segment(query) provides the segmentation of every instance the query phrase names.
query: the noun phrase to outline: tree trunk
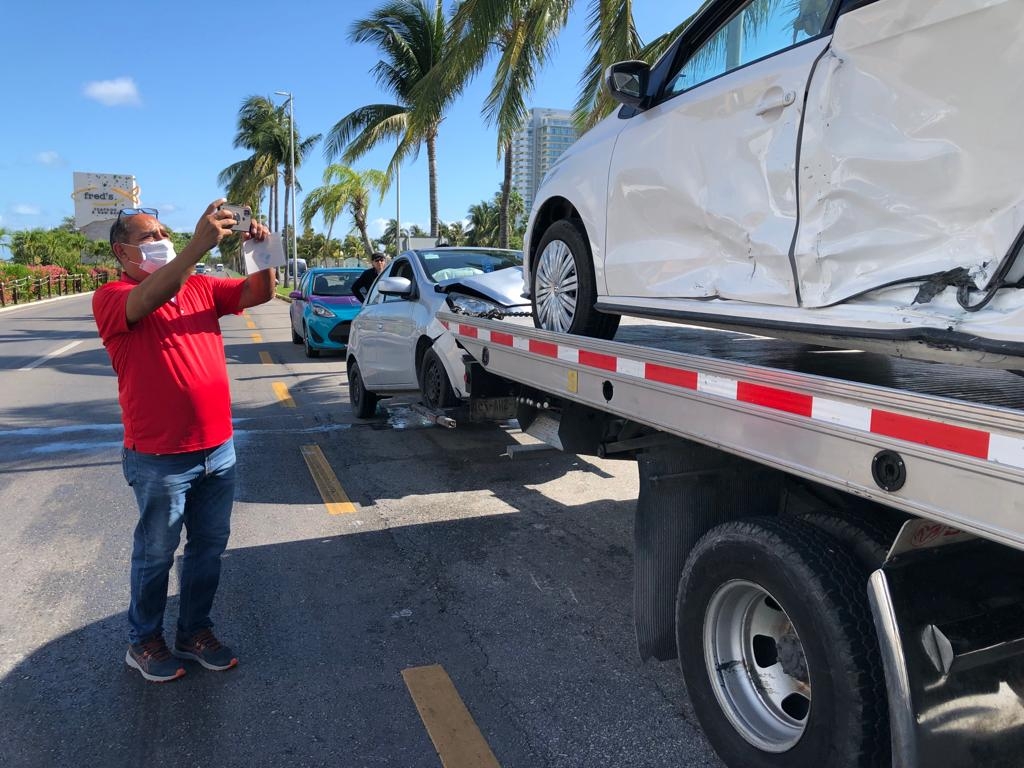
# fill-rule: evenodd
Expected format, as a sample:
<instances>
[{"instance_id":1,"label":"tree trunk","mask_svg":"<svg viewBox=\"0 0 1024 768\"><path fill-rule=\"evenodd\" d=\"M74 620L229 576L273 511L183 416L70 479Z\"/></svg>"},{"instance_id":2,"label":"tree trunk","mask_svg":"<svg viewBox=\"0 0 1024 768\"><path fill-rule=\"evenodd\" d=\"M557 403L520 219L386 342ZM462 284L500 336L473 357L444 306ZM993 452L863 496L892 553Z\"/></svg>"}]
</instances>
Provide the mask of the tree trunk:
<instances>
[{"instance_id":1,"label":"tree trunk","mask_svg":"<svg viewBox=\"0 0 1024 768\"><path fill-rule=\"evenodd\" d=\"M510 232L509 211L510 203L512 168L512 142L510 138L505 143L504 150L504 171L500 203L499 218L499 248L509 248Z\"/></svg>"},{"instance_id":2,"label":"tree trunk","mask_svg":"<svg viewBox=\"0 0 1024 768\"><path fill-rule=\"evenodd\" d=\"M437 130L435 126L428 131L426 139L428 160L430 219L430 237L436 239L438 235L438 209L436 155L436 142Z\"/></svg>"},{"instance_id":3,"label":"tree trunk","mask_svg":"<svg viewBox=\"0 0 1024 768\"><path fill-rule=\"evenodd\" d=\"M358 212L354 212L353 218L356 226L360 234L360 239L362 240L367 258L373 253L373 248L368 235L366 218L365 214L361 214Z\"/></svg>"}]
</instances>

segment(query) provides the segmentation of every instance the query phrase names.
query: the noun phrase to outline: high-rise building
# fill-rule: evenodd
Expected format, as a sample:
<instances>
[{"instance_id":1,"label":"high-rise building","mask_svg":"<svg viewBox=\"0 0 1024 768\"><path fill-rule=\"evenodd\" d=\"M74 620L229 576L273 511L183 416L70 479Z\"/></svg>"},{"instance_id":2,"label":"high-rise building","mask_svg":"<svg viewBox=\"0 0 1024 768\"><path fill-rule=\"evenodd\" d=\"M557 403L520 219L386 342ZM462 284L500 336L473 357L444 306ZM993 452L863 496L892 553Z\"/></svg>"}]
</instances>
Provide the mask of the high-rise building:
<instances>
[{"instance_id":1,"label":"high-rise building","mask_svg":"<svg viewBox=\"0 0 1024 768\"><path fill-rule=\"evenodd\" d=\"M534 108L530 112L526 125L514 136L512 144L512 184L522 197L528 213L532 205L537 189L544 176L557 159L579 136L573 124L571 112L565 110Z\"/></svg>"}]
</instances>

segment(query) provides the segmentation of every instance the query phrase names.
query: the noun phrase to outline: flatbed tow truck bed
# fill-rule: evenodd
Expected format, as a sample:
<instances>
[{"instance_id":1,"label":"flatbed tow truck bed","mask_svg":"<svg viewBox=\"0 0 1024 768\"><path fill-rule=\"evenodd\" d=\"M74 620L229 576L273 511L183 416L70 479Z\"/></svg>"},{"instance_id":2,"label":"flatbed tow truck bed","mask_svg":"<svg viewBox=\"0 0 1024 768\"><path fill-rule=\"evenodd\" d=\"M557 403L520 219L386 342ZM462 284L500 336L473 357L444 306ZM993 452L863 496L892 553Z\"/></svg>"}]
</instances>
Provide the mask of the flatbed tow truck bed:
<instances>
[{"instance_id":1,"label":"flatbed tow truck bed","mask_svg":"<svg viewBox=\"0 0 1024 768\"><path fill-rule=\"evenodd\" d=\"M1024 378L1010 371L928 363L675 324L622 322L614 342L550 333L517 321L481 319L441 311L439 318L453 332L475 366L513 386L524 429L567 451L637 457L640 475L636 530L636 628L641 657L679 657L698 718L727 765L847 765L948 766L1024 764L1024 662L1024 402ZM844 704L819 682L816 717L812 716L809 680L854 673L814 658L813 623L837 620L850 637L864 633L836 616L860 609L862 601L876 633L869 644L889 721L865 725L888 743L876 753L864 745L814 752L825 721L836 734ZM772 565L770 540L780 552L803 552L824 593L843 591L837 566L815 565L813 552L826 545L837 564L849 555L862 574L852 608L817 602L798 628L804 664L782 670L777 659L761 670L755 650L772 634L751 636L760 594L795 616L803 609L773 593L795 579L784 557ZM740 565L731 576L709 552L724 541L766 561L753 572ZM780 680L793 690L787 699L770 691ZM770 637L778 655L793 639ZM746 669L746 675L726 675L724 669ZM688 605L691 592L708 602ZM805 708L786 709L797 698Z\"/></svg>"}]
</instances>

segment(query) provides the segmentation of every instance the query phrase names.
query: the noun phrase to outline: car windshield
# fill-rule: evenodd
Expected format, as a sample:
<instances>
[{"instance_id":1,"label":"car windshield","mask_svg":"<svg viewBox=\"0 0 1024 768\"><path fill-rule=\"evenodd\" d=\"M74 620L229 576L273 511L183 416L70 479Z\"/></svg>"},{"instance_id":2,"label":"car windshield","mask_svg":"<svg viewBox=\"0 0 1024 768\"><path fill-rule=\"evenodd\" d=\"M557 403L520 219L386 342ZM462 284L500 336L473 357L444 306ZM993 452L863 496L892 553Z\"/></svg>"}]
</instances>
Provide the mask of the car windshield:
<instances>
[{"instance_id":1,"label":"car windshield","mask_svg":"<svg viewBox=\"0 0 1024 768\"><path fill-rule=\"evenodd\" d=\"M492 272L502 269L522 265L522 256L520 252L496 250L469 250L447 251L440 250L436 251L419 251L418 256L428 276L436 283L454 279L459 279Z\"/></svg>"},{"instance_id":2,"label":"car windshield","mask_svg":"<svg viewBox=\"0 0 1024 768\"><path fill-rule=\"evenodd\" d=\"M324 273L314 275L312 283L311 294L318 296L352 296L351 287L361 272L352 272Z\"/></svg>"}]
</instances>

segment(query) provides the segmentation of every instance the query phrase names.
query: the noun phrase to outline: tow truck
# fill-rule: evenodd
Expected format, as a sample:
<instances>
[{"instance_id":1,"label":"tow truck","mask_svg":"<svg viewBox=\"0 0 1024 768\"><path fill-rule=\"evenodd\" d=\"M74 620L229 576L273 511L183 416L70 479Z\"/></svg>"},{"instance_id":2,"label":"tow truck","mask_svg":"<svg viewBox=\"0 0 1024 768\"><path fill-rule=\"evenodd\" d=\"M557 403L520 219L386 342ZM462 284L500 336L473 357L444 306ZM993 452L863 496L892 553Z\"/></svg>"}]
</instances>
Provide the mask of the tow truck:
<instances>
[{"instance_id":1,"label":"tow truck","mask_svg":"<svg viewBox=\"0 0 1024 768\"><path fill-rule=\"evenodd\" d=\"M438 317L466 351L468 390L512 396L522 430L556 448L573 453L635 459L640 477L635 518L635 633L642 659L677 659L696 715L714 748L729 768L877 766L1020 766L1024 761L1024 381L1016 372L930 363L669 323L621 326L613 342L549 332L519 322L440 311Z\"/></svg>"}]
</instances>

